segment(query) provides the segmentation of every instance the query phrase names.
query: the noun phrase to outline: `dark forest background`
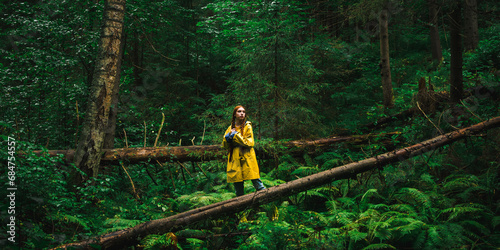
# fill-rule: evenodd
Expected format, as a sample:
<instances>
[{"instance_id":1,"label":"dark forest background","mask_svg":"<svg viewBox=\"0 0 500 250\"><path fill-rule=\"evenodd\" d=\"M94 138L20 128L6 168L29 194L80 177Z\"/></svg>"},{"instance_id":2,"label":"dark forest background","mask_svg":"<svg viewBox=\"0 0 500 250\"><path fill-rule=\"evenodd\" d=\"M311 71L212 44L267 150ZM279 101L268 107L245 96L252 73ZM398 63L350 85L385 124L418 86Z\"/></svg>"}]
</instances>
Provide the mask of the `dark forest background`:
<instances>
[{"instance_id":1,"label":"dark forest background","mask_svg":"<svg viewBox=\"0 0 500 250\"><path fill-rule=\"evenodd\" d=\"M377 1L355 0L326 1L208 0L127 0L121 68L115 133L109 148L180 146L220 144L235 105L244 105L252 122L258 149L265 150L268 157L258 156L263 182L268 187L409 145L498 116L500 91L500 2L491 0L453 1L449 0ZM18 187L16 201L17 243L12 245L3 229L0 244L13 248L43 249L82 240L234 197L234 188L225 182L225 159L198 162L154 161L101 166L100 176L80 185L74 185L69 178L78 168L60 158L36 156L32 150L75 149L81 134L96 62L104 3L96 0L52 1L3 1L0 6L0 134L2 138L1 163L8 162L7 138L15 138L17 150L26 156L16 155L16 180ZM136 249L234 249L497 249L500 244L499 166L500 137L498 128L413 158L292 196L229 216L215 218L164 234L147 236ZM373 139L335 144L330 147L293 153L280 146L283 141L370 135ZM384 10L387 14L392 96L388 100L383 89L380 17ZM0 212L3 226L8 223L7 202L3 202ZM1 167L1 179L7 188L8 167ZM453 93L454 84L462 84L463 90ZM251 184L245 183L247 193L253 191Z\"/></svg>"}]
</instances>

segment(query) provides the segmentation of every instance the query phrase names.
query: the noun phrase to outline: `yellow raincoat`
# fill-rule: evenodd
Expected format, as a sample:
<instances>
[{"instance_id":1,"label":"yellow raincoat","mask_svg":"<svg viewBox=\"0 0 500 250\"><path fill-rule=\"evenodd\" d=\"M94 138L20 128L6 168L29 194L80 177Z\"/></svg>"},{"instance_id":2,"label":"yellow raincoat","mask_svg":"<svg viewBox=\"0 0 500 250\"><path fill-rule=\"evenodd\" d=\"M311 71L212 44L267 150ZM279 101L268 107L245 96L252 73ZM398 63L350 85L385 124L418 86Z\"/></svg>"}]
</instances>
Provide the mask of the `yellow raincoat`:
<instances>
[{"instance_id":1,"label":"yellow raincoat","mask_svg":"<svg viewBox=\"0 0 500 250\"><path fill-rule=\"evenodd\" d=\"M244 126L243 135L238 128L236 133L233 138L232 142L228 142L224 136L223 147L229 150L227 169L227 183L241 182L245 180L259 179L260 177L254 146L254 140L252 127L250 122L247 121ZM230 125L224 134L225 135L231 132L231 127Z\"/></svg>"}]
</instances>

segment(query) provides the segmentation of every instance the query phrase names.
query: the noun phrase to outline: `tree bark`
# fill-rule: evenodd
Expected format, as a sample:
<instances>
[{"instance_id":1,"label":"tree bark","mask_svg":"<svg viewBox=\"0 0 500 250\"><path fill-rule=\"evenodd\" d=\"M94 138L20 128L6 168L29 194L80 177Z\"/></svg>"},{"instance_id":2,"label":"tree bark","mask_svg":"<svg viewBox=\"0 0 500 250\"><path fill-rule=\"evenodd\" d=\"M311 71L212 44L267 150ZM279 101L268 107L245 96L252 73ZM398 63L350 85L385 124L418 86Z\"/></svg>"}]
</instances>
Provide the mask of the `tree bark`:
<instances>
[{"instance_id":1,"label":"tree bark","mask_svg":"<svg viewBox=\"0 0 500 250\"><path fill-rule=\"evenodd\" d=\"M87 177L75 173L74 181L78 184L88 177L97 176L100 163L105 131L108 125L109 118L115 86L119 81L121 46L124 23L125 0L106 0L103 15L103 25L101 31L101 35L98 54L94 71L92 84L90 88L90 93L83 127L78 146L76 150L74 159L75 165L85 173Z\"/></svg>"},{"instance_id":2,"label":"tree bark","mask_svg":"<svg viewBox=\"0 0 500 250\"><path fill-rule=\"evenodd\" d=\"M113 85L113 90L109 115L108 122L105 132L105 136L103 144L103 149L110 149L114 148L114 143L116 127L116 121L118 112L119 94L119 86L121 75L121 64L123 56L124 46L124 41L121 41L119 50L118 61L116 66L117 70ZM124 37L124 33L120 36L123 38ZM122 28L122 33L124 31Z\"/></svg>"},{"instance_id":3,"label":"tree bark","mask_svg":"<svg viewBox=\"0 0 500 250\"><path fill-rule=\"evenodd\" d=\"M154 159L163 162L173 160L181 162L190 161L199 161L221 159L225 157L228 153L219 145L204 145L202 146L159 147L133 148L103 149L103 154L101 160L101 164L118 164L120 160L132 163L143 162ZM397 133L396 132L377 135L368 134L366 135L343 136L313 140L303 140L286 142L282 146L289 148L293 151L300 151L319 148L324 148L336 143L344 142L363 143L370 139L375 137L386 136L388 137ZM47 153L43 151L32 151L37 155L42 155L47 154L48 156L55 157L59 155L64 155L65 161L70 162L74 159L75 150L49 150ZM267 154L263 150L256 149L259 156Z\"/></svg>"},{"instance_id":4,"label":"tree bark","mask_svg":"<svg viewBox=\"0 0 500 250\"><path fill-rule=\"evenodd\" d=\"M457 1L455 6L450 16L450 50L451 54L450 63L450 98L452 102L457 103L463 98L463 86L462 65L463 61L462 52L462 39L460 34L462 25L462 11L461 2Z\"/></svg>"},{"instance_id":5,"label":"tree bark","mask_svg":"<svg viewBox=\"0 0 500 250\"><path fill-rule=\"evenodd\" d=\"M472 51L476 49L478 45L479 41L478 30L477 7L477 0L465 0L464 19L464 29L465 33L464 40L464 46L466 51Z\"/></svg>"},{"instance_id":6,"label":"tree bark","mask_svg":"<svg viewBox=\"0 0 500 250\"><path fill-rule=\"evenodd\" d=\"M439 33L438 28L439 28L438 23L438 16L439 12L438 10L439 6L437 5L436 0L428 0L429 14L429 15L430 37L432 57L434 61L441 62L442 60L442 49L441 49Z\"/></svg>"},{"instance_id":7,"label":"tree bark","mask_svg":"<svg viewBox=\"0 0 500 250\"><path fill-rule=\"evenodd\" d=\"M385 108L392 108L394 104L393 92L391 75L390 62L389 52L388 25L388 13L387 9L383 9L380 13L379 21L380 31L380 49L381 63L380 61L382 83L383 93L383 103Z\"/></svg>"},{"instance_id":8,"label":"tree bark","mask_svg":"<svg viewBox=\"0 0 500 250\"><path fill-rule=\"evenodd\" d=\"M264 204L323 185L330 183L335 180L343 179L352 177L359 173L382 167L391 163L403 161L412 157L426 153L448 144L485 130L500 126L500 117L496 117L487 121L462 129L436 137L426 141L408 147L383 154L357 162L355 162L305 177L263 190L206 206L188 211L165 218L145 222L134 227L102 235L98 237L87 240L81 242L64 245L58 248L76 247L77 248L88 248L95 245L105 248L115 248L133 245L138 243L136 240L150 234L163 234L171 231L177 228L210 218L219 217L226 214L235 213L256 206Z\"/></svg>"}]
</instances>

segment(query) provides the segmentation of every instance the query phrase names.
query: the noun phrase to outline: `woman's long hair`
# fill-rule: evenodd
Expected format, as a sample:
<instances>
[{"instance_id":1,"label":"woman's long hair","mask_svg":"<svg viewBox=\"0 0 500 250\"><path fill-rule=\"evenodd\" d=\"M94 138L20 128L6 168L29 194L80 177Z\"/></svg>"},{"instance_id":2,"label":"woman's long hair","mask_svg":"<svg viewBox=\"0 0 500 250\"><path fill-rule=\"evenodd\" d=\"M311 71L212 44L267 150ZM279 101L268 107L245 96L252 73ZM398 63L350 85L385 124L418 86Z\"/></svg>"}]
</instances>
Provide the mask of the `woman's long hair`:
<instances>
[{"instance_id":1,"label":"woman's long hair","mask_svg":"<svg viewBox=\"0 0 500 250\"><path fill-rule=\"evenodd\" d=\"M239 108L241 108L245 109L245 117L242 124L241 125L240 133L243 134L243 130L245 126L247 116L246 114L246 110L243 106L239 105L233 109L231 125L231 128L235 128L236 127L235 123L236 117L236 113Z\"/></svg>"}]
</instances>

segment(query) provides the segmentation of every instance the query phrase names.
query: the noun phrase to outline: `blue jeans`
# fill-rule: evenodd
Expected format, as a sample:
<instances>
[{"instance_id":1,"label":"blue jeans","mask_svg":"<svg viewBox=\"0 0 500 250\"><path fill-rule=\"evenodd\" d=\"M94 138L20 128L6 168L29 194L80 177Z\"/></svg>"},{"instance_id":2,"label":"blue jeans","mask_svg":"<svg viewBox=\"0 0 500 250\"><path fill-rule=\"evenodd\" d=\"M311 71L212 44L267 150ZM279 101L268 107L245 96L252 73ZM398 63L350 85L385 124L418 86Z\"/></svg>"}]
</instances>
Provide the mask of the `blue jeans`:
<instances>
[{"instance_id":1,"label":"blue jeans","mask_svg":"<svg viewBox=\"0 0 500 250\"><path fill-rule=\"evenodd\" d=\"M244 195L244 182L235 182L234 185L236 193L236 196L240 196ZM265 188L261 180L259 179L255 179L251 180L253 185L257 192L258 191L265 189Z\"/></svg>"}]
</instances>

